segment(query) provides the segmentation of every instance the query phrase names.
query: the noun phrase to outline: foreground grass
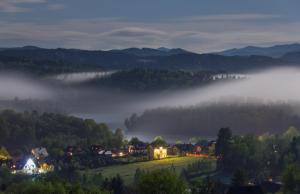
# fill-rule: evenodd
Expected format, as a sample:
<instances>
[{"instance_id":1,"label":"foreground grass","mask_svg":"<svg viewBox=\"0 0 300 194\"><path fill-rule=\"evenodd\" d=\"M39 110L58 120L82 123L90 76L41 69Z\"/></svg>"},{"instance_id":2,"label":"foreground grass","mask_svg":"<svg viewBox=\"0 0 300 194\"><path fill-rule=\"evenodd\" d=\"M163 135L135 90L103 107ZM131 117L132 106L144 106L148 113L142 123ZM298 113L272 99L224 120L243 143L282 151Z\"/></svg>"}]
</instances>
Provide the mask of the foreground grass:
<instances>
[{"instance_id":1,"label":"foreground grass","mask_svg":"<svg viewBox=\"0 0 300 194\"><path fill-rule=\"evenodd\" d=\"M125 183L125 184L129 184L133 183L135 173L138 168L145 171L151 171L161 169L165 169L173 167L171 166L175 167L175 170L178 174L181 173L182 169L186 167L190 164L200 160L202 159L198 157L171 157L173 158L168 158L161 160L156 160L143 162L131 163L133 164L118 165L110 166L97 169L95 169L87 171L89 173L101 173L103 177L108 178L114 177L118 174L122 177Z\"/></svg>"}]
</instances>

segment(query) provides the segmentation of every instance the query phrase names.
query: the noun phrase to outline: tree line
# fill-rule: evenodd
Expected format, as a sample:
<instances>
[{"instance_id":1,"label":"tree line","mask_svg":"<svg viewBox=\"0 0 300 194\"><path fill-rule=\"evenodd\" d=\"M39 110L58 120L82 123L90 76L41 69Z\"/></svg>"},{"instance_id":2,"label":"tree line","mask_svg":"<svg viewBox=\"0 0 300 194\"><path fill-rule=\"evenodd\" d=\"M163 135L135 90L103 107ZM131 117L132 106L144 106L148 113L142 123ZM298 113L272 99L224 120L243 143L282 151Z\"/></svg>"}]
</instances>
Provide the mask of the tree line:
<instances>
[{"instance_id":1,"label":"tree line","mask_svg":"<svg viewBox=\"0 0 300 194\"><path fill-rule=\"evenodd\" d=\"M84 119L57 113L39 113L35 111L29 112L16 112L12 110L5 110L0 113L0 145L5 146L8 150L16 152L18 151L22 152L26 151L30 151L33 147L40 146L46 147L52 156L58 155L62 150L68 146L79 146L86 147L95 144L100 145L107 149L117 148L116 149L121 147L123 139L123 135L122 130L119 129L114 132L104 123L98 123L91 119Z\"/></svg>"},{"instance_id":2,"label":"tree line","mask_svg":"<svg viewBox=\"0 0 300 194\"><path fill-rule=\"evenodd\" d=\"M180 88L189 87L199 86L213 82L213 76L217 72L209 71L195 71L195 72L176 70L171 70L139 68L134 69L126 70L119 71L111 75L106 77L93 79L89 82L85 83L85 85L118 89L130 91L137 91L142 92L149 91L153 91L165 89L176 89Z\"/></svg>"},{"instance_id":3,"label":"tree line","mask_svg":"<svg viewBox=\"0 0 300 194\"><path fill-rule=\"evenodd\" d=\"M229 128L223 128L219 131L215 149L215 154L218 159L217 164L217 171L233 175L232 176L232 185L237 186L245 186L250 182L253 184L259 184L264 181L273 178L281 177L284 193L296 193L300 191L300 132L294 127L289 127L284 133L276 135L272 134L254 135L238 136L233 134Z\"/></svg>"},{"instance_id":4,"label":"tree line","mask_svg":"<svg viewBox=\"0 0 300 194\"><path fill-rule=\"evenodd\" d=\"M234 103L213 102L195 106L185 107L164 107L146 110L141 115L133 114L125 120L125 124L129 131L150 134L155 134L168 135L173 134L182 135L186 137L190 137L202 135L205 136L214 136L218 132L217 129L228 126L230 126L235 134L245 134L249 133L256 134L261 134L266 132L275 133L280 133L291 125L300 128L300 118L296 111L300 104L279 102L275 103L268 102L264 103L257 102L253 103L249 102L238 102L242 99L233 100Z\"/></svg>"}]
</instances>

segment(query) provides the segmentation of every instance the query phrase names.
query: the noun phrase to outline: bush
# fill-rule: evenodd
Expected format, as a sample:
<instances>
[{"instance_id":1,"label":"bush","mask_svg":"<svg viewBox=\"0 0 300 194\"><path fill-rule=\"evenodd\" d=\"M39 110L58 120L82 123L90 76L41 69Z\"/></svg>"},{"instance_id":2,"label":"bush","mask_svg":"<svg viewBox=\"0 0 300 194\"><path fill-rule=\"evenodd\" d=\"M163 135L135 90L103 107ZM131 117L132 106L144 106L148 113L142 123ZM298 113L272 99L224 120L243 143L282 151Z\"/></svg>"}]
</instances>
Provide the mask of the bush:
<instances>
[{"instance_id":1,"label":"bush","mask_svg":"<svg viewBox=\"0 0 300 194\"><path fill-rule=\"evenodd\" d=\"M187 186L184 180L180 177L174 172L169 170L158 170L156 171L151 172L147 173L144 173L139 176L139 180L137 182L137 186L139 193L148 194L183 194L187 193Z\"/></svg>"}]
</instances>

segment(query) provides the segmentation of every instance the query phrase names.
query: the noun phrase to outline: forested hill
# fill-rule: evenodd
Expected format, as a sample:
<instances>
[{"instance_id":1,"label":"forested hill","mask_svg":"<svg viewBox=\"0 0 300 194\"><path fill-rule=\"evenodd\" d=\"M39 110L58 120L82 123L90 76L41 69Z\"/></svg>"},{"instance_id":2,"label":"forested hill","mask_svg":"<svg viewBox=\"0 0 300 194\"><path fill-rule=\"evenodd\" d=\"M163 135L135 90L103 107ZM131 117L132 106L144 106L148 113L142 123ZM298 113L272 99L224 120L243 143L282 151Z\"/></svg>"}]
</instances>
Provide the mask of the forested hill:
<instances>
[{"instance_id":1,"label":"forested hill","mask_svg":"<svg viewBox=\"0 0 300 194\"><path fill-rule=\"evenodd\" d=\"M213 54L199 54L175 50L173 54L164 55L134 54L123 51L92 51L72 49L46 49L35 47L20 47L22 48L0 49L0 71L10 70L23 71L38 74L46 74L68 72L99 71L100 70L122 70L136 68L167 69L170 70L201 70L216 71L239 72L280 66L285 65L292 65L300 63L300 61L296 60L290 61L288 57L278 58L274 58L262 56L224 56Z\"/></svg>"},{"instance_id":2,"label":"forested hill","mask_svg":"<svg viewBox=\"0 0 300 194\"><path fill-rule=\"evenodd\" d=\"M221 72L201 71L197 71L193 72L183 71L157 70L149 69L133 69L127 70L119 71L109 76L97 78L84 82L79 85L88 86L101 87L120 90L141 92L150 91L154 91L170 89L177 89L191 87L197 87L202 85L211 83L217 80L214 80L214 75ZM233 77L227 79L239 79L234 77Z\"/></svg>"},{"instance_id":3,"label":"forested hill","mask_svg":"<svg viewBox=\"0 0 300 194\"><path fill-rule=\"evenodd\" d=\"M45 146L51 153L63 150L68 146L88 146L92 144L98 144L107 148L117 148L121 145L123 136L120 129L116 130L115 133L111 131L105 123L97 123L93 120L89 119L83 119L62 114L46 113L41 114L35 111L33 112L25 112L21 113L10 110L5 110L0 112L0 145L4 146L12 151L16 151L17 149L30 150L34 147Z\"/></svg>"},{"instance_id":4,"label":"forested hill","mask_svg":"<svg viewBox=\"0 0 300 194\"><path fill-rule=\"evenodd\" d=\"M268 132L274 134L282 132L290 126L294 126L300 129L300 116L294 112L294 108L300 106L295 104L275 103L266 104L254 103L239 103L237 102L228 104L220 103L207 104L202 106L162 108L147 110L140 115L133 114L130 118L126 119L125 123L130 132L142 134L156 134L168 136L169 135L181 135L185 137L190 137L199 135L214 136L219 128L230 126L234 133L239 134L262 134Z\"/></svg>"},{"instance_id":5,"label":"forested hill","mask_svg":"<svg viewBox=\"0 0 300 194\"><path fill-rule=\"evenodd\" d=\"M117 50L109 50L112 52L123 53L131 55L143 57L156 56L169 56L178 54L182 54L191 53L191 52L178 48L172 49L170 49L162 47L157 49L149 48L132 48Z\"/></svg>"}]
</instances>

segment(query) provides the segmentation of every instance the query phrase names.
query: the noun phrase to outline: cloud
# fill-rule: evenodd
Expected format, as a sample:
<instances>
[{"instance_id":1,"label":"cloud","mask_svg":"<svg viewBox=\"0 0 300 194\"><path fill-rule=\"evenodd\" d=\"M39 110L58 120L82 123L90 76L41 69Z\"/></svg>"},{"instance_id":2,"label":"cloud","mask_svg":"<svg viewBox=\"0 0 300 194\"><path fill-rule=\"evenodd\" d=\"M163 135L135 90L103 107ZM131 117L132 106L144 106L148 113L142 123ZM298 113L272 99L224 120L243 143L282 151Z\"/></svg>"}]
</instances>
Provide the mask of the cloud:
<instances>
[{"instance_id":1,"label":"cloud","mask_svg":"<svg viewBox=\"0 0 300 194\"><path fill-rule=\"evenodd\" d=\"M238 21L260 20L264 20L277 19L282 17L280 15L270 14L261 14L253 13L251 14L218 14L214 15L196 16L192 16L180 18L175 21L179 21L195 22L204 21L234 21L232 20Z\"/></svg>"},{"instance_id":2,"label":"cloud","mask_svg":"<svg viewBox=\"0 0 300 194\"><path fill-rule=\"evenodd\" d=\"M123 28L114 30L107 33L103 33L106 35L112 36L127 37L141 37L150 36L165 35L165 33L161 31L150 29L141 28L137 27L126 27L128 28Z\"/></svg>"},{"instance_id":3,"label":"cloud","mask_svg":"<svg viewBox=\"0 0 300 194\"><path fill-rule=\"evenodd\" d=\"M13 13L22 12L26 11L26 9L21 7L19 7L14 4L10 3L6 1L0 1L0 12L4 12Z\"/></svg>"},{"instance_id":4,"label":"cloud","mask_svg":"<svg viewBox=\"0 0 300 194\"><path fill-rule=\"evenodd\" d=\"M44 0L1 0L0 3L0 12L12 13L25 12L31 10L22 6L22 5L29 4L45 3L48 1Z\"/></svg>"},{"instance_id":5,"label":"cloud","mask_svg":"<svg viewBox=\"0 0 300 194\"><path fill-rule=\"evenodd\" d=\"M16 4L21 3L46 3L46 0L9 0L8 2Z\"/></svg>"},{"instance_id":6,"label":"cloud","mask_svg":"<svg viewBox=\"0 0 300 194\"><path fill-rule=\"evenodd\" d=\"M203 18L196 23L194 19L181 18L173 19L177 22L168 21L153 21L149 22L141 21L126 20L118 18L70 19L47 23L21 22L16 22L0 21L0 38L2 45L7 46L35 45L43 47L59 47L89 49L110 49L132 47L150 47L155 48L163 46L168 47L181 47L196 52L202 52L217 51L229 48L250 45L254 45L267 46L276 43L287 43L300 41L300 22L296 21L289 21L282 17L274 15L250 14L243 14L239 15L216 15L200 16ZM232 19L240 17L240 19Z\"/></svg>"},{"instance_id":7,"label":"cloud","mask_svg":"<svg viewBox=\"0 0 300 194\"><path fill-rule=\"evenodd\" d=\"M47 6L49 10L63 10L65 7L65 5L63 4L50 4Z\"/></svg>"}]
</instances>

